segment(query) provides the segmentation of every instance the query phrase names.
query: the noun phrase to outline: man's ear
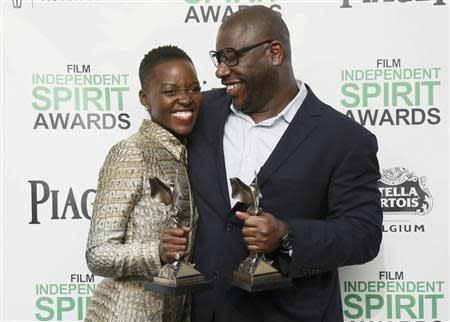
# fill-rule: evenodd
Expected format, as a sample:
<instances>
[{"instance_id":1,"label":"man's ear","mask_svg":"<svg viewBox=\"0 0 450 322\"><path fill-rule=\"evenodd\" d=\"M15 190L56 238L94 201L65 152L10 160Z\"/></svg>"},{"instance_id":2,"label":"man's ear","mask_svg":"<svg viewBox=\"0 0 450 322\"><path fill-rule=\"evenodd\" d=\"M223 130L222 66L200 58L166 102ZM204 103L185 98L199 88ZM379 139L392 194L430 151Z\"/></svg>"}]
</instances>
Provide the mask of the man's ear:
<instances>
[{"instance_id":1,"label":"man's ear","mask_svg":"<svg viewBox=\"0 0 450 322\"><path fill-rule=\"evenodd\" d=\"M282 43L278 41L273 41L270 45L269 52L270 50L270 56L272 60L273 64L277 66L281 64L283 60L285 51Z\"/></svg>"}]
</instances>

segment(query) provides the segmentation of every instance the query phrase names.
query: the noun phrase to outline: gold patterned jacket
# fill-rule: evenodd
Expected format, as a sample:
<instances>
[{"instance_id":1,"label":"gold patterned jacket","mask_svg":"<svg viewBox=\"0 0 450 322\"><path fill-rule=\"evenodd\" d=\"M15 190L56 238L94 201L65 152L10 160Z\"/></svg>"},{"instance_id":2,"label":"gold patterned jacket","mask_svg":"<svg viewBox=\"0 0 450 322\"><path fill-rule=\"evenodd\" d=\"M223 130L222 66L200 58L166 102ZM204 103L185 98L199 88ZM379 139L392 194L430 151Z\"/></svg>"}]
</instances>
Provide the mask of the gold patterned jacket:
<instances>
[{"instance_id":1,"label":"gold patterned jacket","mask_svg":"<svg viewBox=\"0 0 450 322\"><path fill-rule=\"evenodd\" d=\"M93 210L86 252L86 259L89 268L94 274L107 277L97 287L91 300L85 321L101 322L106 321L136 322L141 321L189 321L190 307L189 297L183 296L163 296L143 289L142 281L156 276L161 268L158 246L163 228L171 225L171 214L170 206L154 201L150 195L149 177L157 177L166 184L173 183L177 170L181 189L181 224L194 228L188 241L191 250L197 218L186 169L186 150L184 145L169 132L150 120L144 120L138 132L132 136L114 145L107 156L99 175L97 192Z\"/></svg>"}]
</instances>

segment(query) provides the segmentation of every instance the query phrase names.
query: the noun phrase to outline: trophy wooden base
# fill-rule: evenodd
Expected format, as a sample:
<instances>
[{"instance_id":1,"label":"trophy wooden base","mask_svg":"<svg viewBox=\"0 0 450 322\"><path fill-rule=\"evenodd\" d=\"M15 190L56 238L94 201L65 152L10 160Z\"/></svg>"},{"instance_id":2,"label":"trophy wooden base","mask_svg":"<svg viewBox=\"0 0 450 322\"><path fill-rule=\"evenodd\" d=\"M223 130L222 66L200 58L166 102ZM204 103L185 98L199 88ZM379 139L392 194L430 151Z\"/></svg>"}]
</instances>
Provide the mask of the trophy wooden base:
<instances>
[{"instance_id":1,"label":"trophy wooden base","mask_svg":"<svg viewBox=\"0 0 450 322\"><path fill-rule=\"evenodd\" d=\"M154 277L153 281L144 281L144 289L154 292L166 295L178 295L196 292L202 290L210 288L213 284L213 280L208 280L199 272L193 268L192 264L182 262L173 279L172 278Z\"/></svg>"},{"instance_id":2,"label":"trophy wooden base","mask_svg":"<svg viewBox=\"0 0 450 322\"><path fill-rule=\"evenodd\" d=\"M240 266L238 271L234 271L231 283L234 286L245 290L249 292L257 292L288 287L292 285L292 283L290 279L284 276L274 268L261 258L258 258L254 267L249 268L244 264Z\"/></svg>"},{"instance_id":3,"label":"trophy wooden base","mask_svg":"<svg viewBox=\"0 0 450 322\"><path fill-rule=\"evenodd\" d=\"M252 293L255 292L284 288L292 286L292 281L288 278L279 273L255 277L254 275L251 279L244 277L240 276L239 272L234 271L233 277L231 281L231 285Z\"/></svg>"},{"instance_id":4,"label":"trophy wooden base","mask_svg":"<svg viewBox=\"0 0 450 322\"><path fill-rule=\"evenodd\" d=\"M206 280L203 276L203 279L198 279L188 282L180 284L176 285L165 284L154 281L144 281L144 287L146 290L166 295L179 295L197 292L200 291L211 288L213 285L213 280Z\"/></svg>"}]
</instances>

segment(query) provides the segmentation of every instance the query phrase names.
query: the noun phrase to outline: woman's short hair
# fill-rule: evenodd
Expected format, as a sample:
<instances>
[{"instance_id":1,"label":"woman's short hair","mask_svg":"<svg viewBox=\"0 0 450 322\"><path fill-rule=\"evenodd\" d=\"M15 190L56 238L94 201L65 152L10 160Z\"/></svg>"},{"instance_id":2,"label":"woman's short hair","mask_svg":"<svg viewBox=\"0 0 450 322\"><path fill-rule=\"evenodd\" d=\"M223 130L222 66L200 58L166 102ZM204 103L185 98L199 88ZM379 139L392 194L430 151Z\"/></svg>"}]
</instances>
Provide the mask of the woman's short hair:
<instances>
[{"instance_id":1,"label":"woman's short hair","mask_svg":"<svg viewBox=\"0 0 450 322\"><path fill-rule=\"evenodd\" d=\"M139 75L141 86L143 89L149 80L153 68L160 63L175 59L179 59L186 60L192 63L191 59L186 53L186 52L176 46L170 45L164 45L151 50L145 55L140 64L139 71Z\"/></svg>"}]
</instances>

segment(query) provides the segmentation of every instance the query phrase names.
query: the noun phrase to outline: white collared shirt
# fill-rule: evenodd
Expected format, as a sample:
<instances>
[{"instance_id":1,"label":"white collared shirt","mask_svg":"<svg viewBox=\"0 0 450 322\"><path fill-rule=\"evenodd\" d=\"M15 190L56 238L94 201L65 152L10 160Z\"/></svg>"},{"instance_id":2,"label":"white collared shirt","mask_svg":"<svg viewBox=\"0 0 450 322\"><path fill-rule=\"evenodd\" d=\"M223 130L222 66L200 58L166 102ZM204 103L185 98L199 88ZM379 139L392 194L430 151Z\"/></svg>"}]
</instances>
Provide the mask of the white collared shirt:
<instances>
[{"instance_id":1,"label":"white collared shirt","mask_svg":"<svg viewBox=\"0 0 450 322\"><path fill-rule=\"evenodd\" d=\"M228 188L231 207L237 202L231 197L231 185L229 179L233 177L237 177L247 184L251 183L272 152L301 106L307 94L307 89L303 82L297 80L299 91L295 97L278 115L256 124L250 116L238 110L231 103L230 108L232 112L226 121L224 130L223 145Z\"/></svg>"}]
</instances>

